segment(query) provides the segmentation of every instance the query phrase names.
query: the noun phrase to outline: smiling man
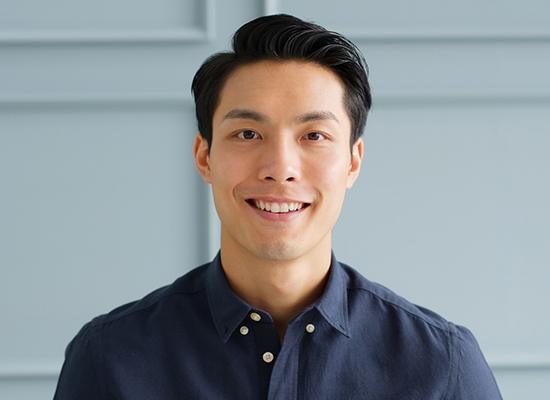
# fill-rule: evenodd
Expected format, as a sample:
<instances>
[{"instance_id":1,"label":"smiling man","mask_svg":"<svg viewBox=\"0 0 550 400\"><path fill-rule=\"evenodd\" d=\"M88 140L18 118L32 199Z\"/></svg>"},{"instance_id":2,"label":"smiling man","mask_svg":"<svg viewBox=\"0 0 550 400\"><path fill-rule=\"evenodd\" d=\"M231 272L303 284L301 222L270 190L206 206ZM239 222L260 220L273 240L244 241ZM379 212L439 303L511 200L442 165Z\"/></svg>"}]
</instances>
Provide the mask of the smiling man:
<instances>
[{"instance_id":1,"label":"smiling man","mask_svg":"<svg viewBox=\"0 0 550 400\"><path fill-rule=\"evenodd\" d=\"M362 134L371 100L365 62L355 46L340 35L285 14L258 18L242 26L234 36L232 52L215 54L203 63L193 81L199 130L193 147L197 170L211 188L221 224L221 249L215 259L138 301L120 307L89 322L69 344L55 399L392 399L451 399L501 399L493 376L471 332L430 311L414 305L385 288L366 279L353 268L337 261L332 251L332 231L340 213L346 192L359 175L363 153Z\"/></svg>"},{"instance_id":2,"label":"smiling man","mask_svg":"<svg viewBox=\"0 0 550 400\"><path fill-rule=\"evenodd\" d=\"M345 88L337 75L328 68L315 63L298 60L263 60L238 67L228 78L219 96L219 102L213 116L211 142L199 134L196 139L195 152L199 172L212 186L215 203L221 222L221 262L231 286L240 297L271 316L282 340L289 321L296 314L319 297L325 285L331 260L331 232L340 212L346 191L353 183L359 171L363 150L362 139L356 139L350 152L351 123L344 106Z\"/></svg>"}]
</instances>

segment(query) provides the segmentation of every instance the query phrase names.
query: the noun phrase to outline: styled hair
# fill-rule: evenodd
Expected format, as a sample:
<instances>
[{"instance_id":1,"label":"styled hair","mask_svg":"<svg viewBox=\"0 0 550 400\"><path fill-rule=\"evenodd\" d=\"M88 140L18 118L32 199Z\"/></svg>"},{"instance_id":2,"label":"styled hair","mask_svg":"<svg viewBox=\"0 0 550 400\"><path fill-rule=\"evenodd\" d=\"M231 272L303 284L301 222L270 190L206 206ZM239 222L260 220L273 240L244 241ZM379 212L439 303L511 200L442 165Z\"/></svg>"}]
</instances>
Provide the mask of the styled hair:
<instances>
[{"instance_id":1,"label":"styled hair","mask_svg":"<svg viewBox=\"0 0 550 400\"><path fill-rule=\"evenodd\" d=\"M214 113L219 103L220 93L224 84L231 73L241 66L264 60L284 61L289 60L302 60L308 62L313 62L330 69L339 77L345 86L344 105L351 122L350 146L363 134L367 116L372 100L368 77L368 67L359 49L350 41L338 33L327 30L320 26L286 14L259 17L245 24L236 31L232 40L232 52L219 52L206 59L194 76L191 89L195 99L197 123L201 136L207 140L210 150L212 142L212 123Z\"/></svg>"}]
</instances>

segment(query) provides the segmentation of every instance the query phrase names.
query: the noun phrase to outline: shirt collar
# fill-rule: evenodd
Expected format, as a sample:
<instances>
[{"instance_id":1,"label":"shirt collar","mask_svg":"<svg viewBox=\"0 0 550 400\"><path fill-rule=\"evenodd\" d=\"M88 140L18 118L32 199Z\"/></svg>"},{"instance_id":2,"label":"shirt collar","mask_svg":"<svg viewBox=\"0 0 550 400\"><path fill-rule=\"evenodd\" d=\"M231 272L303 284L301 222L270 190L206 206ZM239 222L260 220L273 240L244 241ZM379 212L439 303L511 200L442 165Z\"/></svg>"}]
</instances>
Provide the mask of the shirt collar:
<instances>
[{"instance_id":1,"label":"shirt collar","mask_svg":"<svg viewBox=\"0 0 550 400\"><path fill-rule=\"evenodd\" d=\"M348 295L347 291L348 287L347 276L341 265L338 262L333 251L331 257L331 265L328 280L324 292L314 305L328 322L336 329L350 339L351 335L349 326L348 301Z\"/></svg>"},{"instance_id":2,"label":"shirt collar","mask_svg":"<svg viewBox=\"0 0 550 400\"><path fill-rule=\"evenodd\" d=\"M246 302L236 295L230 287L221 264L221 256L219 252L208 267L206 280L208 301L216 328L224 343L228 341L233 332L249 312L252 308Z\"/></svg>"},{"instance_id":3,"label":"shirt collar","mask_svg":"<svg viewBox=\"0 0 550 400\"><path fill-rule=\"evenodd\" d=\"M238 296L234 292L229 285L221 264L220 251L208 267L206 281L208 299L215 326L224 343L228 341L234 331L242 322L247 315L253 308ZM329 277L324 291L320 298L313 305L333 327L345 336L350 337L348 314L347 282L345 273L332 252Z\"/></svg>"}]
</instances>

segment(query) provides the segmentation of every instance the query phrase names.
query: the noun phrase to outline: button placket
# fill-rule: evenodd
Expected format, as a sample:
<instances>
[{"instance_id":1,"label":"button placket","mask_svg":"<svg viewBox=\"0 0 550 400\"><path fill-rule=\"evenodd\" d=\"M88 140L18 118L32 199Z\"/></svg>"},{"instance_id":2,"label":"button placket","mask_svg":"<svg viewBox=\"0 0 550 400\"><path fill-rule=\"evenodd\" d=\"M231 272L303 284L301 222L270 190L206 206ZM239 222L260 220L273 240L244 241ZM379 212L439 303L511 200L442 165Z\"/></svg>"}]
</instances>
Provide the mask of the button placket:
<instances>
[{"instance_id":1,"label":"button placket","mask_svg":"<svg viewBox=\"0 0 550 400\"><path fill-rule=\"evenodd\" d=\"M263 367L261 367L266 380L266 386L268 383L271 372L276 360L280 345L275 327L269 315L267 316L260 312L255 310L251 310L248 315L249 320L253 325L248 324L252 333L254 333L254 338L256 342L259 360Z\"/></svg>"}]
</instances>

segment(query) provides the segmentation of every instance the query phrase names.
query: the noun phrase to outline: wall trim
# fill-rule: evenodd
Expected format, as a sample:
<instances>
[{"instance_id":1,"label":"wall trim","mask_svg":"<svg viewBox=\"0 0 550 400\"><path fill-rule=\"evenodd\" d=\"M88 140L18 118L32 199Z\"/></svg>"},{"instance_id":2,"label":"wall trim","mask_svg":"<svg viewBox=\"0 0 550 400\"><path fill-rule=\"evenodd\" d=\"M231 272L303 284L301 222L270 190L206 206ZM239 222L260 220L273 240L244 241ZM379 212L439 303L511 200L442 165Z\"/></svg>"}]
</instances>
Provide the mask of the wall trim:
<instances>
[{"instance_id":1,"label":"wall trim","mask_svg":"<svg viewBox=\"0 0 550 400\"><path fill-rule=\"evenodd\" d=\"M212 41L215 37L215 7L214 0L204 0L200 1L204 9L204 19L201 23L202 27L196 28L150 29L124 29L120 30L106 29L67 30L63 29L47 30L0 30L0 45L48 44L52 45L73 44L105 44L136 43L140 44L173 43L205 42Z\"/></svg>"},{"instance_id":2,"label":"wall trim","mask_svg":"<svg viewBox=\"0 0 550 400\"><path fill-rule=\"evenodd\" d=\"M550 41L550 32L544 31L480 31L470 30L466 31L458 30L436 30L432 31L426 30L418 30L404 31L390 30L378 31L340 29L334 29L353 41L382 43L435 42L497 42Z\"/></svg>"},{"instance_id":3,"label":"wall trim","mask_svg":"<svg viewBox=\"0 0 550 400\"><path fill-rule=\"evenodd\" d=\"M22 107L45 106L58 106L62 107L73 106L116 105L175 105L194 106L194 100L190 95L181 93L128 93L124 94L118 93L96 93L94 94L81 94L77 95L63 94L42 95L0 96L0 107Z\"/></svg>"},{"instance_id":4,"label":"wall trim","mask_svg":"<svg viewBox=\"0 0 550 400\"><path fill-rule=\"evenodd\" d=\"M56 379L61 370L62 362L28 362L0 363L0 381L14 379L31 379L35 380L40 379Z\"/></svg>"},{"instance_id":5,"label":"wall trim","mask_svg":"<svg viewBox=\"0 0 550 400\"><path fill-rule=\"evenodd\" d=\"M497 30L493 31L485 30L414 30L408 31L390 30L381 30L349 29L337 27L331 27L331 29L342 34L353 41L381 43L424 42L501 42L534 41L550 41L550 31L546 30ZM263 10L265 15L274 14L285 12L281 7L279 0L263 0Z\"/></svg>"},{"instance_id":6,"label":"wall trim","mask_svg":"<svg viewBox=\"0 0 550 400\"><path fill-rule=\"evenodd\" d=\"M279 13L279 4L278 0L263 0L263 11L264 15L268 15L275 14Z\"/></svg>"},{"instance_id":7,"label":"wall trim","mask_svg":"<svg viewBox=\"0 0 550 400\"><path fill-rule=\"evenodd\" d=\"M550 356L542 356L526 354L524 355L520 354L516 355L503 355L501 356L488 354L486 357L490 366L494 370L512 370L516 371L527 370L550 370Z\"/></svg>"},{"instance_id":8,"label":"wall trim","mask_svg":"<svg viewBox=\"0 0 550 400\"><path fill-rule=\"evenodd\" d=\"M159 30L99 30L51 31L47 30L41 31L8 31L0 32L0 44L15 44L19 45L28 44L83 44L106 43L166 43L175 42L179 43L192 42L200 42L207 41L209 36L207 32L199 29L185 28L187 29Z\"/></svg>"},{"instance_id":9,"label":"wall trim","mask_svg":"<svg viewBox=\"0 0 550 400\"><path fill-rule=\"evenodd\" d=\"M378 96L374 93L373 108L379 107L421 107L428 106L432 107L463 106L471 105L480 106L496 106L526 104L530 105L550 103L550 92L548 93L513 93L491 94L441 94L428 94L406 95L395 94Z\"/></svg>"}]
</instances>

